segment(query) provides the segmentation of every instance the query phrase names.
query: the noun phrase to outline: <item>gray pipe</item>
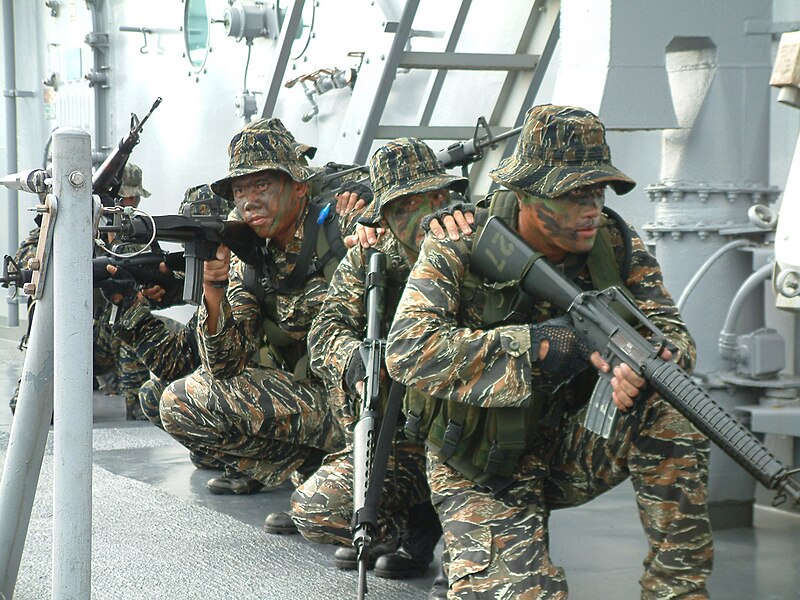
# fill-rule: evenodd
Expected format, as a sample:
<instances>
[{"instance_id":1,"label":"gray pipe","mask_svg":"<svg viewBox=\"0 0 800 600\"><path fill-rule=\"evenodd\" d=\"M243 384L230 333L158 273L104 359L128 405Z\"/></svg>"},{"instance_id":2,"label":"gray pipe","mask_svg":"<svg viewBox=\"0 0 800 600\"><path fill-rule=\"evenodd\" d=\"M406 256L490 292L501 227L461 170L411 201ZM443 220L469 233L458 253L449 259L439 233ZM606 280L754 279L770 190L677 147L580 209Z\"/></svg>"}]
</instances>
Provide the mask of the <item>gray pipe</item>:
<instances>
[{"instance_id":1,"label":"gray pipe","mask_svg":"<svg viewBox=\"0 0 800 600\"><path fill-rule=\"evenodd\" d=\"M774 269L774 263L770 262L751 274L743 283L734 297L727 314L722 331L719 338L719 351L722 358L728 360L736 360L736 327L741 313L750 294L759 289L763 282L771 276Z\"/></svg>"},{"instance_id":2,"label":"gray pipe","mask_svg":"<svg viewBox=\"0 0 800 600\"><path fill-rule=\"evenodd\" d=\"M713 264L726 253L731 250L742 247L754 245L750 241L743 239L738 239L728 243L720 248L715 252L700 266L696 272L688 282L682 291L676 305L679 311L683 311L685 304L693 290L698 284Z\"/></svg>"},{"instance_id":3,"label":"gray pipe","mask_svg":"<svg viewBox=\"0 0 800 600\"><path fill-rule=\"evenodd\" d=\"M91 34L87 38L93 54L93 66L92 75L94 79L89 77L90 85L94 90L94 109L95 119L93 164L99 165L107 156L112 146L108 140L108 100L110 85L108 81L110 68L109 64L110 35L105 30L105 0L86 0L87 7L90 9L93 29Z\"/></svg>"},{"instance_id":4,"label":"gray pipe","mask_svg":"<svg viewBox=\"0 0 800 600\"><path fill-rule=\"evenodd\" d=\"M53 304L54 294L52 282L40 280L41 296L36 302L22 373L17 406L13 420L0 486L0 580L0 598L11 599L14 592L44 454L53 408ZM41 243L46 241L43 236Z\"/></svg>"},{"instance_id":5,"label":"gray pipe","mask_svg":"<svg viewBox=\"0 0 800 600\"><path fill-rule=\"evenodd\" d=\"M18 169L17 140L16 72L13 0L3 0L3 44L5 60L5 85L4 94L6 98L5 114L6 118L6 136L7 158L6 173L16 173ZM12 256L16 253L19 242L18 235L19 217L18 194L17 190L7 190L7 216L8 254ZM7 299L8 307L7 326L16 328L19 324L19 313L17 297L10 289Z\"/></svg>"},{"instance_id":6,"label":"gray pipe","mask_svg":"<svg viewBox=\"0 0 800 600\"><path fill-rule=\"evenodd\" d=\"M53 260L52 281L57 302L54 307L54 411L53 546L53 600L91 598L92 448L92 277L91 269L92 243L91 229L92 183L91 139L88 133L75 128L60 128L53 134L53 191L59 201L58 220L53 233Z\"/></svg>"}]
</instances>

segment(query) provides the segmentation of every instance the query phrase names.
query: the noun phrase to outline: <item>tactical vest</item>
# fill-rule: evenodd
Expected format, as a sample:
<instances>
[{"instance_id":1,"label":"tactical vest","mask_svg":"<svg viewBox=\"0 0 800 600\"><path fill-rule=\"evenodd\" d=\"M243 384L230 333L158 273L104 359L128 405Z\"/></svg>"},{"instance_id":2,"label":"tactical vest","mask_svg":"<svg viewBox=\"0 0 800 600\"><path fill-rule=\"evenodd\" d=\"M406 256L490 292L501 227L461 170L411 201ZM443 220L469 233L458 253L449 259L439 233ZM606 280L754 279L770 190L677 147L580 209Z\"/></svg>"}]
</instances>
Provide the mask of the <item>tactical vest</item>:
<instances>
[{"instance_id":1,"label":"tactical vest","mask_svg":"<svg viewBox=\"0 0 800 600\"><path fill-rule=\"evenodd\" d=\"M262 336L263 344L254 359L261 365L292 372L297 379L307 378L309 362L306 339L298 340L287 335L271 316L277 314L277 295L300 291L311 276L321 274L329 283L339 263L346 253L334 203L319 202L315 199L310 202L303 226L303 239L297 261L289 276L277 286L268 285L265 263L259 266L245 265L243 287L255 295L262 310Z\"/></svg>"},{"instance_id":2,"label":"tactical vest","mask_svg":"<svg viewBox=\"0 0 800 600\"><path fill-rule=\"evenodd\" d=\"M522 455L531 448L538 431L546 398L535 390L527 407L497 408L483 408L460 402L440 400L410 387L404 400L405 433L408 438L419 443L425 442L438 458L461 473L467 478L496 492L500 491L511 481L508 476L514 472ZM595 244L587 259L587 266L595 289L604 289L613 285L627 291L624 282L627 278L630 263L631 245L630 235L627 227L618 215L609 209L604 209L604 218L617 220L625 242L625 258L622 265L618 265L608 231L602 224ZM461 302L470 301L480 286L487 297L481 320L486 327L501 325L514 311L522 295L517 286L491 287L468 270L461 288ZM515 193L501 189L489 198L489 216L497 216L516 226L518 208ZM596 376L593 371L588 370L574 382L588 397ZM475 234L480 232L482 224L478 222Z\"/></svg>"}]
</instances>

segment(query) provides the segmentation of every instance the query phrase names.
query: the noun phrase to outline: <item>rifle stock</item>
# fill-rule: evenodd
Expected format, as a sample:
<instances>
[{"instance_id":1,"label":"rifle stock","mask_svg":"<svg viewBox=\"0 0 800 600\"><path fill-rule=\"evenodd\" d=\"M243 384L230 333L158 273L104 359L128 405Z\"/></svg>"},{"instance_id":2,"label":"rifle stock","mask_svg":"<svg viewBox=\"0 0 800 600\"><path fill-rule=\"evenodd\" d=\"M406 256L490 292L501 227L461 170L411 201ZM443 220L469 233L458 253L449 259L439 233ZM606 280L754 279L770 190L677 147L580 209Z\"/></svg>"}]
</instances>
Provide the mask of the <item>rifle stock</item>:
<instances>
[{"instance_id":1,"label":"rifle stock","mask_svg":"<svg viewBox=\"0 0 800 600\"><path fill-rule=\"evenodd\" d=\"M524 239L499 218L491 217L473 246L471 267L475 273L495 282L519 281L520 287L531 296L548 301L567 311L574 325L611 364L626 363L646 380L660 396L767 488L776 491L779 499L788 497L793 505L800 507L800 483L792 478L793 473L726 409L713 400L701 386L676 363L662 359L663 339L657 339L660 333L634 305L621 299L625 294L614 288L598 292L583 292L530 247ZM646 339L611 307L616 301L622 302L624 308L656 334L653 340ZM611 403L610 395L606 400L606 409Z\"/></svg>"}]
</instances>

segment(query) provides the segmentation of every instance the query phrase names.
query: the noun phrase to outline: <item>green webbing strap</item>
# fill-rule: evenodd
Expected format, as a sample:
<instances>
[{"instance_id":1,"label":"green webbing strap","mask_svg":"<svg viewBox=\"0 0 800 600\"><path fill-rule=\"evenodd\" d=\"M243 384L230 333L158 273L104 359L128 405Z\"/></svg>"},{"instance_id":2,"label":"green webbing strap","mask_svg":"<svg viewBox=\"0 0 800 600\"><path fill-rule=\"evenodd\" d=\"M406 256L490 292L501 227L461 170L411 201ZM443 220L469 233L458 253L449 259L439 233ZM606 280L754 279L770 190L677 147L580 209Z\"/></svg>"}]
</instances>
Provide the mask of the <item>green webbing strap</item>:
<instances>
[{"instance_id":1,"label":"green webbing strap","mask_svg":"<svg viewBox=\"0 0 800 600\"><path fill-rule=\"evenodd\" d=\"M485 472L492 474L508 473L518 461L519 457L526 447L526 414L527 408L499 408L491 411L490 418L495 422L490 425L490 430L494 429L496 435L489 450L486 463ZM514 463L509 466L508 462Z\"/></svg>"},{"instance_id":2,"label":"green webbing strap","mask_svg":"<svg viewBox=\"0 0 800 600\"><path fill-rule=\"evenodd\" d=\"M446 461L453 456L457 449L462 437L464 425L466 419L469 406L463 403L457 402L449 402L448 413L449 420L444 430L441 447L438 454L443 461Z\"/></svg>"}]
</instances>

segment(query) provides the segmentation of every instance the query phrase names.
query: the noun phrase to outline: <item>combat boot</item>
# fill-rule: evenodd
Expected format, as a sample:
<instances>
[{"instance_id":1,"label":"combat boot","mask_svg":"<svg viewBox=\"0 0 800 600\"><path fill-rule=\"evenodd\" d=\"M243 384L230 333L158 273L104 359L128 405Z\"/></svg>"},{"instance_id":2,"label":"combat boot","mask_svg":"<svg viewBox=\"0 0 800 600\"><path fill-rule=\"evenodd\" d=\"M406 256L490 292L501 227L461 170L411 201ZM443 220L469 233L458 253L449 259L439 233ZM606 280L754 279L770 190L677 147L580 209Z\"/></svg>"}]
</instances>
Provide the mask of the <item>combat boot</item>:
<instances>
[{"instance_id":1,"label":"combat boot","mask_svg":"<svg viewBox=\"0 0 800 600\"><path fill-rule=\"evenodd\" d=\"M210 493L217 495L243 495L255 493L260 491L265 487L263 483L244 474L237 471L230 466L226 465L221 477L210 479L207 483L207 487Z\"/></svg>"},{"instance_id":2,"label":"combat boot","mask_svg":"<svg viewBox=\"0 0 800 600\"><path fill-rule=\"evenodd\" d=\"M385 578L398 579L423 576L433 558L435 548L442 534L442 529L435 511L431 503L427 502L411 508L406 529L401 535L401 542L396 552L382 556L376 561L374 571L377 576Z\"/></svg>"},{"instance_id":3,"label":"combat boot","mask_svg":"<svg viewBox=\"0 0 800 600\"><path fill-rule=\"evenodd\" d=\"M217 470L224 471L226 465L218 459L194 451L190 451L190 460L195 467L200 470Z\"/></svg>"},{"instance_id":4,"label":"combat boot","mask_svg":"<svg viewBox=\"0 0 800 600\"><path fill-rule=\"evenodd\" d=\"M357 570L357 553L355 548L351 546L338 547L333 557L333 563L336 568L342 570ZM392 540L372 546L369 550L367 562L368 569L372 569L380 558L394 551L397 545L397 536Z\"/></svg>"},{"instance_id":5,"label":"combat boot","mask_svg":"<svg viewBox=\"0 0 800 600\"><path fill-rule=\"evenodd\" d=\"M268 533L276 535L290 535L299 533L296 525L287 512L280 511L278 512L270 513L266 518L263 526L263 530Z\"/></svg>"}]
</instances>

